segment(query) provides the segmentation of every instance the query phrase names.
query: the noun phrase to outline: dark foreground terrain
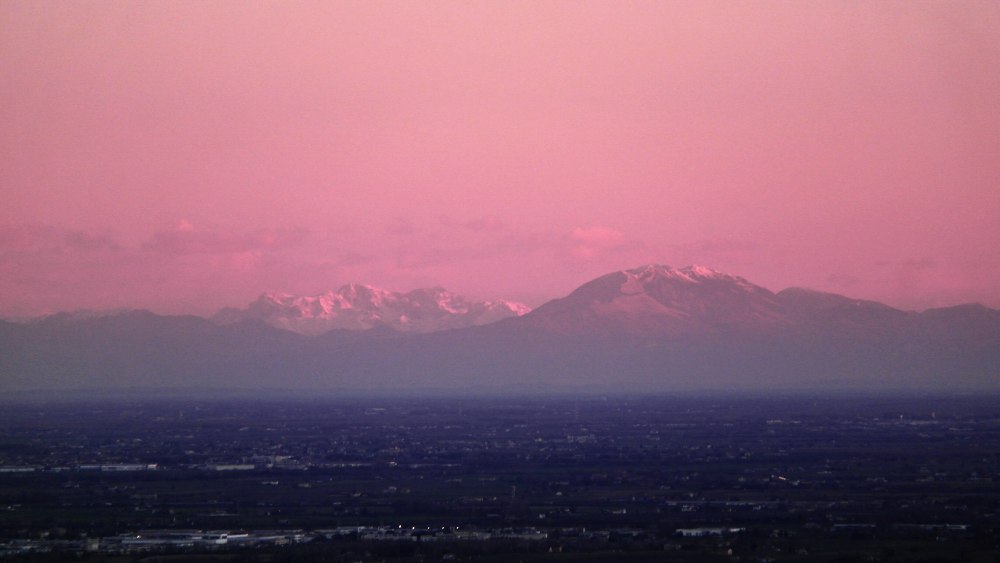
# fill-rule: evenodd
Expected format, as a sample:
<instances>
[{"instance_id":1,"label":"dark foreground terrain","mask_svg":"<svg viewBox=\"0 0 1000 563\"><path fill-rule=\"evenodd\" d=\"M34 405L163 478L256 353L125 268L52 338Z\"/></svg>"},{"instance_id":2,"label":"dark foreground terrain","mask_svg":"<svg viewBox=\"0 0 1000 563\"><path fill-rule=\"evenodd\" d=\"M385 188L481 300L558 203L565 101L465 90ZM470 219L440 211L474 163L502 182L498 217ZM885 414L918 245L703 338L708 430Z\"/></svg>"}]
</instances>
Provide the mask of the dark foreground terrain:
<instances>
[{"instance_id":1,"label":"dark foreground terrain","mask_svg":"<svg viewBox=\"0 0 1000 563\"><path fill-rule=\"evenodd\" d=\"M997 397L691 397L245 399L237 401L184 399L18 400L0 406L0 556L19 561L623 561L1000 561L1000 402Z\"/></svg>"}]
</instances>

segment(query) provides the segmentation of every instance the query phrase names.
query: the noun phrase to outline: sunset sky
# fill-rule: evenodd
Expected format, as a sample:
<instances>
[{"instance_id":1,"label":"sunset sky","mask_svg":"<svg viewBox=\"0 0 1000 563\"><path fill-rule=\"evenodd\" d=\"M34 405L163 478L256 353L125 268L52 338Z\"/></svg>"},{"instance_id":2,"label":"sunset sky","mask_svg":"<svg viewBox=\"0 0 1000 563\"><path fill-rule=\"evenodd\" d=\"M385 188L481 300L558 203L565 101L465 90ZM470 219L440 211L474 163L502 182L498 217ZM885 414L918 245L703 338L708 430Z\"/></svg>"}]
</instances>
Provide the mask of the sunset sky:
<instances>
[{"instance_id":1,"label":"sunset sky","mask_svg":"<svg viewBox=\"0 0 1000 563\"><path fill-rule=\"evenodd\" d=\"M1000 3L994 1L624 2L58 2L0 1L0 317L34 316L66 309L136 307L167 313L209 314L226 305L243 306L265 290L313 294L353 281L399 290L439 285L474 298L510 298L537 305L606 272L647 263L701 264L745 277L772 290L801 285L916 310L973 301L1000 308Z\"/></svg>"}]
</instances>

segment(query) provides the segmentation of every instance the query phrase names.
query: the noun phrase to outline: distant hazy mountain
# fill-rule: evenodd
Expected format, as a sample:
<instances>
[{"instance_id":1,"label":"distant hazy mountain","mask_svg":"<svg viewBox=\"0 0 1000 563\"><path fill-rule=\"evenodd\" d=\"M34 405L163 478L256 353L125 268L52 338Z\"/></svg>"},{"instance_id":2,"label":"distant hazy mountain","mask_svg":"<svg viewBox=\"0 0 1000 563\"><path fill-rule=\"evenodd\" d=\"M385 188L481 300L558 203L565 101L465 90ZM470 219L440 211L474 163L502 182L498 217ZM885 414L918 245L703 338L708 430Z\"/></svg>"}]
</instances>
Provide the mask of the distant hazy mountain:
<instances>
[{"instance_id":1,"label":"distant hazy mountain","mask_svg":"<svg viewBox=\"0 0 1000 563\"><path fill-rule=\"evenodd\" d=\"M491 304L471 303L437 288L399 294L353 285L318 297L265 296L244 310L224 310L213 321L189 316L170 317L139 311L104 316L59 315L24 323L0 322L0 386L1 390L100 388L283 388L407 392L418 390L477 392L619 391L664 392L680 390L1000 390L1000 311L973 304L918 312L898 310L879 303L798 288L773 293L742 278L701 267L674 268L652 265L605 275L526 314L512 305L497 306L503 319L489 324Z\"/></svg>"},{"instance_id":2,"label":"distant hazy mountain","mask_svg":"<svg viewBox=\"0 0 1000 563\"><path fill-rule=\"evenodd\" d=\"M225 308L211 318L220 325L250 320L260 320L271 326L307 335L317 335L336 329L365 330L381 326L404 332L422 333L481 325L527 313L531 309L524 304L501 300L475 302L438 287L414 290L407 293L393 292L366 285L351 284L316 296L296 296L285 294L269 293L262 295L245 309Z\"/></svg>"},{"instance_id":3,"label":"distant hazy mountain","mask_svg":"<svg viewBox=\"0 0 1000 563\"><path fill-rule=\"evenodd\" d=\"M834 294L799 288L786 289L776 294L743 278L700 266L691 266L677 269L660 265L647 265L639 268L611 273L586 283L566 297L545 303L524 318L526 324L565 334L628 335L635 338L659 339L699 335L772 334L807 328L884 327L886 323L901 322L915 317L916 313L904 312L876 302L858 300Z\"/></svg>"},{"instance_id":4,"label":"distant hazy mountain","mask_svg":"<svg viewBox=\"0 0 1000 563\"><path fill-rule=\"evenodd\" d=\"M767 329L792 324L792 317L775 294L742 278L699 266L674 269L666 266L648 265L639 268L611 273L583 285L566 297L548 302L526 317L525 321L532 325L561 333L624 334L641 337L659 338L682 335L718 333L736 330Z\"/></svg>"}]
</instances>

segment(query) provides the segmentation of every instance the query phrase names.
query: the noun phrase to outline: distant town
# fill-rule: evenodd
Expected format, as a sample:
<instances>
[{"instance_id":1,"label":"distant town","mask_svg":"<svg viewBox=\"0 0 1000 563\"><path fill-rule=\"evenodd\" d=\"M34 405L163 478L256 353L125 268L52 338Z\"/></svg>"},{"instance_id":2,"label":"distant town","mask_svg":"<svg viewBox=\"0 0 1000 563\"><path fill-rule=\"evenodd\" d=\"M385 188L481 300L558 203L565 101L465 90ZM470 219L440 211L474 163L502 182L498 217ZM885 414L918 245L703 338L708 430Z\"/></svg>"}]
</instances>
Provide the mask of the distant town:
<instances>
[{"instance_id":1,"label":"distant town","mask_svg":"<svg viewBox=\"0 0 1000 563\"><path fill-rule=\"evenodd\" d=\"M670 559L682 561L993 561L1000 553L1000 416L995 397L730 397L720 395L701 397L623 397L265 400L220 401L130 400L8 403L0 416L0 555L12 560L61 561L177 554L240 553L242 560L266 560L281 553L296 560L404 561L494 559L545 560L576 554L597 561Z\"/></svg>"}]
</instances>

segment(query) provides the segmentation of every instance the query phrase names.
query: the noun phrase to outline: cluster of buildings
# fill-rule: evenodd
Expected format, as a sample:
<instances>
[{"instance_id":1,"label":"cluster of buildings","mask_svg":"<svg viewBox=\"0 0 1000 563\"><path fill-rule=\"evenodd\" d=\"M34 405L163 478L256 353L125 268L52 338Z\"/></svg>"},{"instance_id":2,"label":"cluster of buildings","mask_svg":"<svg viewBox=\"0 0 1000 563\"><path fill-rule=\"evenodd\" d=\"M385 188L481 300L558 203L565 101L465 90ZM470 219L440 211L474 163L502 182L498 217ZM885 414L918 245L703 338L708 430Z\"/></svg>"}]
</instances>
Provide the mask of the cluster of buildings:
<instances>
[{"instance_id":1,"label":"cluster of buildings","mask_svg":"<svg viewBox=\"0 0 1000 563\"><path fill-rule=\"evenodd\" d=\"M143 530L138 532L98 538L86 538L78 540L23 539L11 540L5 544L0 544L0 556L14 556L57 551L64 552L85 552L113 554L120 554L173 548L182 550L199 548L253 546L269 545L276 546L309 541L315 536L306 534L299 530L260 530L248 532L237 532L225 530L204 531L200 530Z\"/></svg>"},{"instance_id":2,"label":"cluster of buildings","mask_svg":"<svg viewBox=\"0 0 1000 563\"><path fill-rule=\"evenodd\" d=\"M484 529L461 529L457 527L406 527L398 526L345 526L308 532L301 530L258 530L248 531L171 529L147 530L98 538L85 538L77 540L57 539L14 539L0 545L0 557L21 556L34 553L63 552L122 554L169 549L184 550L272 546L279 546L310 542L319 539L329 540L347 538L368 541L412 541L417 542L511 540L534 541L548 539L548 533L532 527Z\"/></svg>"},{"instance_id":3,"label":"cluster of buildings","mask_svg":"<svg viewBox=\"0 0 1000 563\"><path fill-rule=\"evenodd\" d=\"M109 463L105 464L85 464L52 466L32 465L16 465L0 466L0 474L5 473L65 472L66 471L91 471L114 472L154 471L159 469L159 465L155 463Z\"/></svg>"}]
</instances>

